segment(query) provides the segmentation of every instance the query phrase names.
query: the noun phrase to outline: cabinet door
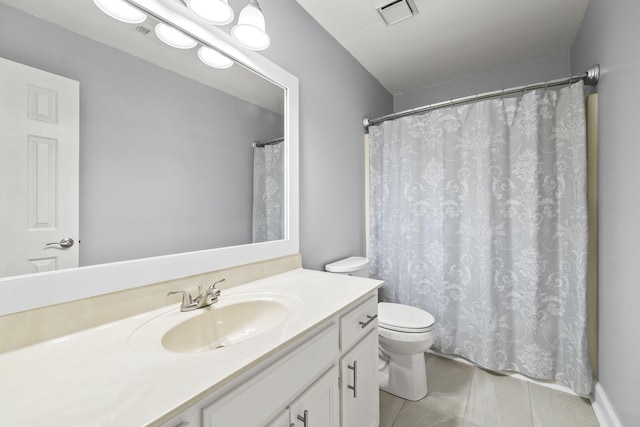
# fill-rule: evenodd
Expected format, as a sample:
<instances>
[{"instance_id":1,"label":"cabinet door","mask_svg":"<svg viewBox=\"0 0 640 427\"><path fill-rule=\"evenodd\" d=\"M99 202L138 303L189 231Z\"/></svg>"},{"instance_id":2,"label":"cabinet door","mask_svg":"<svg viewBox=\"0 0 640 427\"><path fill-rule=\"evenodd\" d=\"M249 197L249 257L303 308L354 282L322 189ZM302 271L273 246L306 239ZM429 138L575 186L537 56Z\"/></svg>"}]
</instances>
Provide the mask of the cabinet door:
<instances>
[{"instance_id":1,"label":"cabinet door","mask_svg":"<svg viewBox=\"0 0 640 427\"><path fill-rule=\"evenodd\" d=\"M334 366L302 394L294 403L290 405L290 418L291 426L300 427L339 427L339 409L338 368Z\"/></svg>"},{"instance_id":2,"label":"cabinet door","mask_svg":"<svg viewBox=\"0 0 640 427\"><path fill-rule=\"evenodd\" d=\"M294 350L288 353L271 365L263 369L259 373L214 402L202 407L202 427L245 427L264 426L267 421L271 419L273 411L286 405L298 396L319 378L336 359L338 354L339 331L336 323L332 323L316 334L313 338L302 343ZM338 375L336 371L335 377L337 382Z\"/></svg>"},{"instance_id":3,"label":"cabinet door","mask_svg":"<svg viewBox=\"0 0 640 427\"><path fill-rule=\"evenodd\" d=\"M355 347L342 357L340 362L341 382L342 427L377 427L379 423L379 400L378 377L378 337L376 329L365 336Z\"/></svg>"},{"instance_id":4,"label":"cabinet door","mask_svg":"<svg viewBox=\"0 0 640 427\"><path fill-rule=\"evenodd\" d=\"M277 417L265 426L266 427L290 427L289 419L290 417L289 413L289 409L287 408Z\"/></svg>"}]
</instances>

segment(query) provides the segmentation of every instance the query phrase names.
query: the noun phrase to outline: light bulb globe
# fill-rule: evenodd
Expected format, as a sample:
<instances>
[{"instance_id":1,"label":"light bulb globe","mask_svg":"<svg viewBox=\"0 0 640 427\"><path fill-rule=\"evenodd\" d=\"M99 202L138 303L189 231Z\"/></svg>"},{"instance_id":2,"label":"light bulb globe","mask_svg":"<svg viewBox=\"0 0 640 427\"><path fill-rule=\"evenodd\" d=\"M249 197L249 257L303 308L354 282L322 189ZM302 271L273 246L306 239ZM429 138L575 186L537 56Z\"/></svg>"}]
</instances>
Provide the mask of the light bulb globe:
<instances>
[{"instance_id":1,"label":"light bulb globe","mask_svg":"<svg viewBox=\"0 0 640 427\"><path fill-rule=\"evenodd\" d=\"M147 15L138 9L123 0L93 0L95 5L103 12L109 16L122 22L134 24L143 22L147 19Z\"/></svg>"},{"instance_id":2,"label":"light bulb globe","mask_svg":"<svg viewBox=\"0 0 640 427\"><path fill-rule=\"evenodd\" d=\"M206 46L202 46L198 51L198 56L201 61L205 64L211 67L221 69L225 69L230 67L233 65L233 61L231 59L217 51L211 48Z\"/></svg>"},{"instance_id":3,"label":"light bulb globe","mask_svg":"<svg viewBox=\"0 0 640 427\"><path fill-rule=\"evenodd\" d=\"M196 41L181 31L169 25L162 23L158 23L155 28L155 32L159 39L169 46L181 49L189 49L194 47L197 45Z\"/></svg>"},{"instance_id":4,"label":"light bulb globe","mask_svg":"<svg viewBox=\"0 0 640 427\"><path fill-rule=\"evenodd\" d=\"M252 50L262 50L267 48L270 43L270 39L265 30L265 22L263 14L259 8L250 3L243 8L238 19L238 24L232 28L231 32L234 39L245 48Z\"/></svg>"},{"instance_id":5,"label":"light bulb globe","mask_svg":"<svg viewBox=\"0 0 640 427\"><path fill-rule=\"evenodd\" d=\"M196 16L205 21L215 25L226 25L233 21L234 15L233 9L228 5L228 0L187 0L187 7Z\"/></svg>"}]
</instances>

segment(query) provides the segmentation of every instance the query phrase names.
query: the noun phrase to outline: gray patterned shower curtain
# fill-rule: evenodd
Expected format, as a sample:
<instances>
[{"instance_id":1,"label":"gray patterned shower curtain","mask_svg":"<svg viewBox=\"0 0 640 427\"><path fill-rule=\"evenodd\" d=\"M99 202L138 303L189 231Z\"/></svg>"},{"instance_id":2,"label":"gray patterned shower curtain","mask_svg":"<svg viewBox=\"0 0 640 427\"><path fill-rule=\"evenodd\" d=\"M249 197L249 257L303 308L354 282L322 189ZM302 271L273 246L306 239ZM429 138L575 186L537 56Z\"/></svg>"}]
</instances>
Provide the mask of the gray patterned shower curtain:
<instances>
[{"instance_id":1,"label":"gray patterned shower curtain","mask_svg":"<svg viewBox=\"0 0 640 427\"><path fill-rule=\"evenodd\" d=\"M388 121L370 128L370 255L372 276L386 281L381 299L416 306L433 313L437 322L435 350L446 354L459 355L491 370L519 372L534 378L559 381L570 386L579 395L586 396L592 392L592 375L588 358L586 326L586 280L587 266L586 131L583 84L578 82L558 90L535 90L516 98L487 100Z\"/></svg>"}]
</instances>

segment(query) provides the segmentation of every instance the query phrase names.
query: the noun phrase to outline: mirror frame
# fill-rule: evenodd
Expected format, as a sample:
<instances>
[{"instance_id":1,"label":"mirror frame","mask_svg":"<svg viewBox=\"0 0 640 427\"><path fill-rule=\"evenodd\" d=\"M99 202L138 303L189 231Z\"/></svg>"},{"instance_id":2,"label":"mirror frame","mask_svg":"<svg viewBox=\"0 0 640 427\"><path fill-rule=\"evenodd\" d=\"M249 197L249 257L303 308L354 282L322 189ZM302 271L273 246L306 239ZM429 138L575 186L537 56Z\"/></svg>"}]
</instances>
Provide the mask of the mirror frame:
<instances>
[{"instance_id":1,"label":"mirror frame","mask_svg":"<svg viewBox=\"0 0 640 427\"><path fill-rule=\"evenodd\" d=\"M139 287L155 283L299 253L299 83L296 77L265 58L256 52L240 49L229 35L212 25L197 21L181 3L174 0L126 0L156 18L177 27L201 41L220 50L241 66L245 66L285 90L284 122L285 154L285 236L283 240L242 245L104 264L19 276L0 278L0 316L47 306ZM123 244L126 244L126 236L122 236Z\"/></svg>"}]
</instances>

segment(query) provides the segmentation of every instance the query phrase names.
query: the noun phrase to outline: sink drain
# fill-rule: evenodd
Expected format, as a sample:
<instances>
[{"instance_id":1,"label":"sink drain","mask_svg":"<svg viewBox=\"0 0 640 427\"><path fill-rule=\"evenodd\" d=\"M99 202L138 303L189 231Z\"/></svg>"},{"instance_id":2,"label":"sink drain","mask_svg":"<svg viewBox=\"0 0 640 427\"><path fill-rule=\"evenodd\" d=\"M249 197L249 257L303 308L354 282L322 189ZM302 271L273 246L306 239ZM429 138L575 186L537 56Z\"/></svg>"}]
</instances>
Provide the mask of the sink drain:
<instances>
[{"instance_id":1,"label":"sink drain","mask_svg":"<svg viewBox=\"0 0 640 427\"><path fill-rule=\"evenodd\" d=\"M225 346L223 343L222 345L218 345L220 346L215 347L215 349L224 348Z\"/></svg>"}]
</instances>

